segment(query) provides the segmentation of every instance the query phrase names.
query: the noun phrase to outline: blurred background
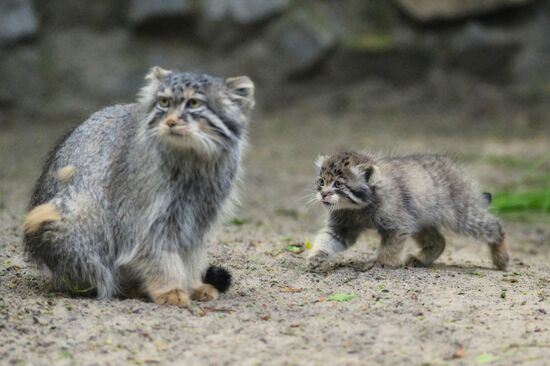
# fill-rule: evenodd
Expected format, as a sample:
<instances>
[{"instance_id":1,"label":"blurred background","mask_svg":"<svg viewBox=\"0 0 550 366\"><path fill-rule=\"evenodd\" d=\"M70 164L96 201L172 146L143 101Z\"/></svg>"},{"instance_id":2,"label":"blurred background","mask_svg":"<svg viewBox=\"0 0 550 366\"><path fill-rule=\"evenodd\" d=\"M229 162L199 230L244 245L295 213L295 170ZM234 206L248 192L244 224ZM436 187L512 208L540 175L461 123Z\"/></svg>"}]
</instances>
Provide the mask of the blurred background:
<instances>
[{"instance_id":1,"label":"blurred background","mask_svg":"<svg viewBox=\"0 0 550 366\"><path fill-rule=\"evenodd\" d=\"M526 364L548 364L549 355L550 243L550 0L0 0L0 364L213 364L305 364ZM148 70L155 65L182 71L199 71L224 77L248 75L255 81L257 102L250 128L250 147L245 159L240 205L209 246L211 263L230 269L235 279L234 288L212 307L193 306L188 313L134 301L85 301L50 293L48 281L22 258L20 223L47 152L62 134L105 106L133 102ZM344 149L396 152L437 152L452 155L494 197L491 209L502 218L513 256L513 272L491 271L486 249L465 238L448 236L448 248L433 269L382 270L360 273L352 263L371 259L380 237L371 231L340 259L342 266L321 275L306 273L301 250L323 225L325 209L309 202L314 193L316 156ZM324 300L348 294L358 298L345 303Z\"/></svg>"},{"instance_id":2,"label":"blurred background","mask_svg":"<svg viewBox=\"0 0 550 366\"><path fill-rule=\"evenodd\" d=\"M155 65L170 69L197 71L224 76L248 75L255 81L258 101L251 133L251 149L246 160L245 195L236 225L276 220L283 225L318 223L318 212L305 206L315 179L313 161L316 155L344 149L367 149L403 152L431 151L449 153L464 163L481 182L484 189L495 193L494 210L513 220L548 223L550 204L550 0L171 0L67 1L0 0L0 207L17 216L23 212L43 157L59 135L105 105L132 102L148 69Z\"/></svg>"}]
</instances>

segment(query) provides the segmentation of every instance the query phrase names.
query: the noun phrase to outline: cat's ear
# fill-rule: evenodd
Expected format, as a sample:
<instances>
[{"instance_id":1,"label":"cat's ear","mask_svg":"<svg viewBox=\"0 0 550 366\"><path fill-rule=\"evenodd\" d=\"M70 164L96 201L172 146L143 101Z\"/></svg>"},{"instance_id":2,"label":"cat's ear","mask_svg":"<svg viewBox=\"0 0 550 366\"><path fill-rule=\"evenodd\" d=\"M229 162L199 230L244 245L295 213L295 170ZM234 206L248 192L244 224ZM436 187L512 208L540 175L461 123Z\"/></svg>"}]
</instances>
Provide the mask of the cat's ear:
<instances>
[{"instance_id":1,"label":"cat's ear","mask_svg":"<svg viewBox=\"0 0 550 366\"><path fill-rule=\"evenodd\" d=\"M319 155L315 161L315 166L320 169L323 165L326 160L327 160L327 156Z\"/></svg>"},{"instance_id":2,"label":"cat's ear","mask_svg":"<svg viewBox=\"0 0 550 366\"><path fill-rule=\"evenodd\" d=\"M250 78L246 76L240 76L236 77L230 77L225 80L225 85L228 91L230 99L235 103L239 105L241 109L246 112L250 111L255 105L254 90L254 84Z\"/></svg>"},{"instance_id":3,"label":"cat's ear","mask_svg":"<svg viewBox=\"0 0 550 366\"><path fill-rule=\"evenodd\" d=\"M362 177L366 182L371 183L372 183L380 177L379 167L373 164L360 164L356 166L352 168L352 170L357 177Z\"/></svg>"},{"instance_id":4,"label":"cat's ear","mask_svg":"<svg viewBox=\"0 0 550 366\"><path fill-rule=\"evenodd\" d=\"M145 78L147 80L155 80L161 81L165 79L166 77L172 73L172 71L164 69L158 66L153 66L148 73Z\"/></svg>"},{"instance_id":5,"label":"cat's ear","mask_svg":"<svg viewBox=\"0 0 550 366\"><path fill-rule=\"evenodd\" d=\"M160 86L162 81L166 79L166 77L172 73L172 71L166 70L158 66L155 66L150 69L149 73L145 77L146 83L141 89L138 94L138 102L141 103L148 104L155 100L157 91Z\"/></svg>"}]
</instances>

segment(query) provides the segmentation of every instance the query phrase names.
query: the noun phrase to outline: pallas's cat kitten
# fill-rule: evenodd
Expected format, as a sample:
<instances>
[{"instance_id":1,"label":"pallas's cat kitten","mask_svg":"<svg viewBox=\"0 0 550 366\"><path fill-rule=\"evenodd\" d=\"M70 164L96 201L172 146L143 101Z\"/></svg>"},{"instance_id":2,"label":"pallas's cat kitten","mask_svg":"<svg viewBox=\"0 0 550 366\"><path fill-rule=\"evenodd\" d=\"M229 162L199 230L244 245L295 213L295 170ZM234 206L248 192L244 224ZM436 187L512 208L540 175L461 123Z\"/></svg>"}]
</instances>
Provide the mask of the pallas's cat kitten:
<instances>
[{"instance_id":1,"label":"pallas's cat kitten","mask_svg":"<svg viewBox=\"0 0 550 366\"><path fill-rule=\"evenodd\" d=\"M250 112L254 104L254 86L248 76L224 79L202 74L171 72L155 66L146 77L147 83L141 91L137 103L110 107L96 113L66 136L50 154L35 188L24 224L24 246L30 258L50 271L55 289L77 292L89 290L100 297L146 295L159 304L186 306L190 298L198 300L214 299L229 286L229 273L218 267L207 268L205 239L213 224L228 201L239 172L242 150L245 145Z\"/></svg>"},{"instance_id":2,"label":"pallas's cat kitten","mask_svg":"<svg viewBox=\"0 0 550 366\"><path fill-rule=\"evenodd\" d=\"M327 225L316 237L308 254L309 267L317 267L326 257L343 250L354 244L361 233L367 229L376 229L382 238L375 260L369 263L393 267L403 264L410 266L428 266L440 256L445 247L445 239L439 229L444 228L488 243L494 265L499 269L505 270L509 261L509 255L505 240L505 235L498 220L488 212L491 194L480 192L472 182L466 178L464 172L447 157L438 155L378 156L353 152L342 152L329 157L320 157L317 162L320 169L317 184L317 200L328 208L329 214ZM402 264L401 253L406 239L411 236L421 249L417 253L409 255Z\"/></svg>"}]
</instances>

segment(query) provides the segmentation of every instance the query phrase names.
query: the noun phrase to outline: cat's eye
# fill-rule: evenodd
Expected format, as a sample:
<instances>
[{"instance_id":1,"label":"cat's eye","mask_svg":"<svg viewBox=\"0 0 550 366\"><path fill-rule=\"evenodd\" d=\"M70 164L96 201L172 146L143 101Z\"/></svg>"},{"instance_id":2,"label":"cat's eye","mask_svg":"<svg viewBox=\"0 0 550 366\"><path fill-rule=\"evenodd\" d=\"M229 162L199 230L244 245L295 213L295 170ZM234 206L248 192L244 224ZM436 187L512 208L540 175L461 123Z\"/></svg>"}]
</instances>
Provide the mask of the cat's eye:
<instances>
[{"instance_id":1,"label":"cat's eye","mask_svg":"<svg viewBox=\"0 0 550 366\"><path fill-rule=\"evenodd\" d=\"M324 185L324 180L321 178L320 177L317 181L317 186L319 187L323 187Z\"/></svg>"},{"instance_id":2,"label":"cat's eye","mask_svg":"<svg viewBox=\"0 0 550 366\"><path fill-rule=\"evenodd\" d=\"M338 189L342 188L343 185L342 182L338 181L335 181L334 184L334 188Z\"/></svg>"},{"instance_id":3,"label":"cat's eye","mask_svg":"<svg viewBox=\"0 0 550 366\"><path fill-rule=\"evenodd\" d=\"M165 109L170 107L171 102L170 98L166 97L159 97L157 101L159 107Z\"/></svg>"},{"instance_id":4,"label":"cat's eye","mask_svg":"<svg viewBox=\"0 0 550 366\"><path fill-rule=\"evenodd\" d=\"M199 99L193 98L187 101L187 107L192 109L196 109L202 106L203 102Z\"/></svg>"}]
</instances>

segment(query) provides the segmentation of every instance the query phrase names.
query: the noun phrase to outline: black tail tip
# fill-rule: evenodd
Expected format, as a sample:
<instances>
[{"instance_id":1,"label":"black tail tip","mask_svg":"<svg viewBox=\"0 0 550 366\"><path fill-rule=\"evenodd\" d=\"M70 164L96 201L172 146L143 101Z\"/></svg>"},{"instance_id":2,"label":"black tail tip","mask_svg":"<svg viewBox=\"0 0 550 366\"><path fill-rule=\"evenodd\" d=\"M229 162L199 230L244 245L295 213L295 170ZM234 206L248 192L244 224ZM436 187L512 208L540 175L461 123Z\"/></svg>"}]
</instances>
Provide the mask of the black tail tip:
<instances>
[{"instance_id":1,"label":"black tail tip","mask_svg":"<svg viewBox=\"0 0 550 366\"><path fill-rule=\"evenodd\" d=\"M488 206L489 205L490 205L492 201L492 194L488 192L483 192L482 195L485 200Z\"/></svg>"},{"instance_id":2,"label":"black tail tip","mask_svg":"<svg viewBox=\"0 0 550 366\"><path fill-rule=\"evenodd\" d=\"M206 272L203 280L204 282L213 286L221 293L225 292L230 287L232 278L231 274L228 271L221 267L215 266L210 266Z\"/></svg>"}]
</instances>

